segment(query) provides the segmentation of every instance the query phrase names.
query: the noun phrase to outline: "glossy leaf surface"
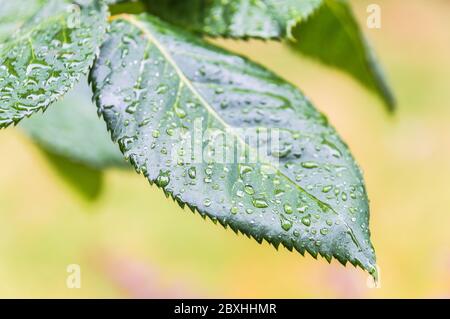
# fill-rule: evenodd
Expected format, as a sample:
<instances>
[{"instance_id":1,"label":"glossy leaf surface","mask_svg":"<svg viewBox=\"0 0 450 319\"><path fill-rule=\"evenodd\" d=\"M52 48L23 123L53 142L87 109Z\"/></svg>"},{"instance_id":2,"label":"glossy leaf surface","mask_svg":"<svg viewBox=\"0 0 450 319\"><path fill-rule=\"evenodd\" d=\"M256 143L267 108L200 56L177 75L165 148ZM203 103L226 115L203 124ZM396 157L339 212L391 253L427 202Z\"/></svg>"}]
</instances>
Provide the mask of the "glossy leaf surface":
<instances>
[{"instance_id":1,"label":"glossy leaf surface","mask_svg":"<svg viewBox=\"0 0 450 319\"><path fill-rule=\"evenodd\" d=\"M347 147L327 121L296 88L262 67L246 59L213 46L198 38L145 14L140 16L124 15L114 17L111 28L91 75L98 107L105 120L114 140L119 143L122 151L138 171L178 201L181 206L187 205L201 214L254 238L259 242L265 240L277 247L280 243L289 249L294 248L303 254L306 250L314 256L321 255L330 261L334 255L343 265L348 261L365 269L376 276L374 251L370 242L368 201L362 176ZM254 158L255 151L261 152L269 144L271 149ZM257 135L257 139L252 139L252 132Z\"/></svg>"}]
</instances>

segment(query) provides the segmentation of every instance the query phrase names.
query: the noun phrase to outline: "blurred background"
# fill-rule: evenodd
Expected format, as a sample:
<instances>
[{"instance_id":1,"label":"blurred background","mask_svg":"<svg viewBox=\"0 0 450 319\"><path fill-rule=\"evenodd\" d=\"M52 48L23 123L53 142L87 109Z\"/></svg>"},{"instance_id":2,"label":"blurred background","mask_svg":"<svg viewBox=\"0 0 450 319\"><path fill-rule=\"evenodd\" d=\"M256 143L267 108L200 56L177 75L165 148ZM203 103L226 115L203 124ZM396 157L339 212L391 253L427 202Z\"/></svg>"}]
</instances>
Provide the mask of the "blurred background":
<instances>
[{"instance_id":1,"label":"blurred background","mask_svg":"<svg viewBox=\"0 0 450 319\"><path fill-rule=\"evenodd\" d=\"M355 13L377 52L397 95L399 108L394 115L389 115L379 100L346 75L300 57L279 43L218 41L221 45L247 56L265 65L299 87L330 120L347 143L364 171L371 204L371 220L372 238L377 254L381 277L380 288L370 288L367 274L349 265L346 269L334 261L329 265L323 258L317 261L282 248L278 251L266 244L262 245L183 210L139 176L130 171L110 170L101 178L102 192L93 197L86 182L87 194L81 193L62 176L67 169L55 169L48 157L16 128L0 132L0 297L110 297L114 298L197 297L273 298L334 297L352 298L371 297L450 297L450 0L375 1L382 7L382 29L366 29L366 7L374 1L352 1ZM81 289L67 289L67 267L70 263L81 266ZM85 172L87 181L94 172Z\"/></svg>"}]
</instances>

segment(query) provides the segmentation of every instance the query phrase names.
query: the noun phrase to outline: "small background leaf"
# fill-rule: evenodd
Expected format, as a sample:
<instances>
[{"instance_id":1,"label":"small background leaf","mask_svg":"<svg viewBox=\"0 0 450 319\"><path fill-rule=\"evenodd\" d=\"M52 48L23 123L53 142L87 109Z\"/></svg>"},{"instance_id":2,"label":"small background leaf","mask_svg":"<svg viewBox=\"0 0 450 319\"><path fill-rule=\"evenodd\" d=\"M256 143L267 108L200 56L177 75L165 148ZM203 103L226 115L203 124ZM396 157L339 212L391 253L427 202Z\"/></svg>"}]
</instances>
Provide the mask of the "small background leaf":
<instances>
[{"instance_id":1,"label":"small background leaf","mask_svg":"<svg viewBox=\"0 0 450 319\"><path fill-rule=\"evenodd\" d=\"M42 148L42 151L47 159L56 171L66 182L68 184L86 199L92 201L97 199L100 195L103 188L104 174L101 170L87 166L83 164L70 161L68 158L52 153Z\"/></svg>"},{"instance_id":2,"label":"small background leaf","mask_svg":"<svg viewBox=\"0 0 450 319\"><path fill-rule=\"evenodd\" d=\"M43 114L38 114L21 122L20 126L31 139L36 142L59 175L85 198L89 200L95 200L101 194L104 175L103 170L110 167L117 167L124 168L129 166L125 161L117 146L113 144L107 131L104 122L98 117L95 105L91 102L92 92L85 77L73 90L64 96L64 98Z\"/></svg>"},{"instance_id":3,"label":"small background leaf","mask_svg":"<svg viewBox=\"0 0 450 319\"><path fill-rule=\"evenodd\" d=\"M87 78L85 76L82 81L70 92L64 97L62 101L58 102L45 113L37 114L31 118L25 120L19 125L28 135L44 149L48 152L65 158L72 162L81 164L94 169L102 169L110 167L125 167L127 164L124 159L117 146L113 144L109 135L104 122L97 116L96 106L91 102L92 92L87 82Z\"/></svg>"},{"instance_id":4,"label":"small background leaf","mask_svg":"<svg viewBox=\"0 0 450 319\"><path fill-rule=\"evenodd\" d=\"M347 1L339 0L324 0L323 5L306 21L297 25L292 31L292 35L297 41L291 44L294 48L306 55L315 58L328 65L341 69L348 73L358 80L370 90L379 95L390 110L394 109L395 103L395 99L389 87L371 48L370 48L353 15L350 7Z\"/></svg>"}]
</instances>

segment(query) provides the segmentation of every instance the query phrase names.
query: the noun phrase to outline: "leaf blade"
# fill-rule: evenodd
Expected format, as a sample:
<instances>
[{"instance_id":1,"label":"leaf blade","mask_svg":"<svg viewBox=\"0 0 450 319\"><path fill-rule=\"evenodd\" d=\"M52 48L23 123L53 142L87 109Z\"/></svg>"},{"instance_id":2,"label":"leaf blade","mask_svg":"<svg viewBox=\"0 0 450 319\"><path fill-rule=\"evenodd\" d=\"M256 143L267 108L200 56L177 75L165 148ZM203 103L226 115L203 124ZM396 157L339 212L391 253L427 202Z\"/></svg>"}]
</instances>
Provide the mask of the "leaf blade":
<instances>
[{"instance_id":1,"label":"leaf blade","mask_svg":"<svg viewBox=\"0 0 450 319\"><path fill-rule=\"evenodd\" d=\"M93 0L87 5L79 7L67 1L51 0L27 22L21 28L16 34L1 45L0 53L0 128L4 128L12 124L16 124L21 120L39 110L44 110L68 91L87 72L93 61L105 32L106 28L107 7L102 1Z\"/></svg>"},{"instance_id":2,"label":"leaf blade","mask_svg":"<svg viewBox=\"0 0 450 319\"><path fill-rule=\"evenodd\" d=\"M211 36L222 36L234 38L245 38L249 37L265 39L278 39L286 37L290 34L290 28L313 13L320 5L322 0L265 0L253 1L243 0L224 2L220 0L214 0L206 2L202 0L191 0L187 1L177 0L144 0L150 12L170 22L187 28L193 31L199 31Z\"/></svg>"},{"instance_id":3,"label":"leaf blade","mask_svg":"<svg viewBox=\"0 0 450 319\"><path fill-rule=\"evenodd\" d=\"M376 93L382 100L390 112L395 109L395 98L377 60L364 35L361 31L348 3L342 0L324 0L323 5L307 20L295 27L292 32L293 37L298 40L290 45L295 49L306 55L316 59L327 65L340 69L351 75L369 90Z\"/></svg>"},{"instance_id":4,"label":"leaf blade","mask_svg":"<svg viewBox=\"0 0 450 319\"><path fill-rule=\"evenodd\" d=\"M253 237L259 242L266 240L276 247L280 244L303 253L307 251L314 256L321 255L330 260L333 256L344 264L348 261L375 274L375 258L367 226L369 215L367 196L361 174L348 149L325 119L298 90L269 71L243 58L229 53L147 15L122 15L114 18L109 34L91 74L97 104L113 137L135 168L180 203L224 225ZM249 129L280 131L281 146L266 156L258 157L255 162L232 159L223 163L202 154L200 162L189 150L191 137L197 130L202 133L199 141L201 150L216 149L208 136L212 131L237 141L225 148L238 149L241 156L249 157L260 145L248 140L245 131ZM331 182L334 194L323 190ZM189 154L180 155L180 150Z\"/></svg>"}]
</instances>

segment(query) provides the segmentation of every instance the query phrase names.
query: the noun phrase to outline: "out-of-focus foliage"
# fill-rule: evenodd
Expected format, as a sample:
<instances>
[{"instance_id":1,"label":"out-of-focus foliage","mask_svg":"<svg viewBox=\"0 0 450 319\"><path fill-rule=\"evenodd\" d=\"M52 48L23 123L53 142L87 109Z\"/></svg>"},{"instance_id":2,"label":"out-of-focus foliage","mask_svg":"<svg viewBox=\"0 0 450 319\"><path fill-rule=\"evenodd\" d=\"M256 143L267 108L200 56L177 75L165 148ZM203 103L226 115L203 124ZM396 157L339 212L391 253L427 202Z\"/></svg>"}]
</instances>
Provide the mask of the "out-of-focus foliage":
<instances>
[{"instance_id":1,"label":"out-of-focus foliage","mask_svg":"<svg viewBox=\"0 0 450 319\"><path fill-rule=\"evenodd\" d=\"M148 10L153 13L162 17L170 22L191 30L215 37L278 39L287 39L289 44L295 49L324 63L342 70L348 73L381 98L391 111L395 105L395 100L374 54L354 17L347 0L259 0L255 1L241 0L224 2L220 0L207 1L201 0L145 0Z\"/></svg>"}]
</instances>

